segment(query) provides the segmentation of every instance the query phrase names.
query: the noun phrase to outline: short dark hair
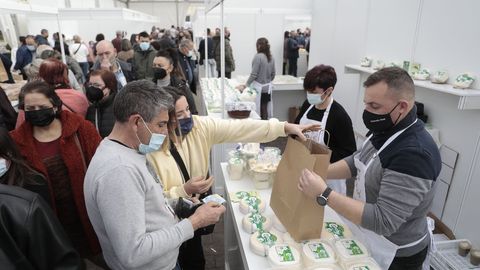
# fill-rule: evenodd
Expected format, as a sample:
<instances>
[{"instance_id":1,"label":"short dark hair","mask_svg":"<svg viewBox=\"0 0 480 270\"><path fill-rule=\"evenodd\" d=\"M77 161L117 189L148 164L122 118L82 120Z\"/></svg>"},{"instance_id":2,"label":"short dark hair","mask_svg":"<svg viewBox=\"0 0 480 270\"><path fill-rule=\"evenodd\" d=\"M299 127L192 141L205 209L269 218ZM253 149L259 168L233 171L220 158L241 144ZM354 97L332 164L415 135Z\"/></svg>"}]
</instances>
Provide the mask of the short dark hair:
<instances>
[{"instance_id":1,"label":"short dark hair","mask_svg":"<svg viewBox=\"0 0 480 270\"><path fill-rule=\"evenodd\" d=\"M321 64L314 67L307 72L304 81L303 86L306 91L311 91L318 87L325 90L331 87L335 87L337 80L337 78L335 70L332 66L326 65Z\"/></svg>"},{"instance_id":2,"label":"short dark hair","mask_svg":"<svg viewBox=\"0 0 480 270\"><path fill-rule=\"evenodd\" d=\"M139 33L139 37L150 38L150 35L145 31L143 31Z\"/></svg>"},{"instance_id":3,"label":"short dark hair","mask_svg":"<svg viewBox=\"0 0 480 270\"><path fill-rule=\"evenodd\" d=\"M145 122L151 122L154 117L161 111L171 111L174 107L173 99L171 95L151 81L147 80L139 80L127 83L119 93L117 93L114 103L114 114L116 121L123 123L128 121L129 117L134 114L140 114Z\"/></svg>"},{"instance_id":4,"label":"short dark hair","mask_svg":"<svg viewBox=\"0 0 480 270\"><path fill-rule=\"evenodd\" d=\"M100 33L98 34L97 34L95 39L96 41L97 42L101 42L99 41L105 40L105 38L104 34Z\"/></svg>"},{"instance_id":5,"label":"short dark hair","mask_svg":"<svg viewBox=\"0 0 480 270\"><path fill-rule=\"evenodd\" d=\"M41 32L41 34L48 33L48 30L46 29L42 29Z\"/></svg>"},{"instance_id":6,"label":"short dark hair","mask_svg":"<svg viewBox=\"0 0 480 270\"><path fill-rule=\"evenodd\" d=\"M397 67L387 67L380 70L370 75L364 83L363 82L364 87L369 87L376 84L380 82L385 82L387 85L389 90L392 90L394 94L398 96L402 96L408 99L414 99L415 95L415 88L414 83L412 79L408 73L404 69Z\"/></svg>"},{"instance_id":7,"label":"short dark hair","mask_svg":"<svg viewBox=\"0 0 480 270\"><path fill-rule=\"evenodd\" d=\"M24 110L24 103L26 95L32 93L39 93L45 95L49 99L53 106L57 108L57 117L61 110L63 104L60 98L56 93L53 87L47 83L43 81L39 80L35 80L27 83L22 87L19 96L19 108Z\"/></svg>"},{"instance_id":8,"label":"short dark hair","mask_svg":"<svg viewBox=\"0 0 480 270\"><path fill-rule=\"evenodd\" d=\"M211 29L209 28L207 28L207 35L210 35L211 33Z\"/></svg>"}]
</instances>

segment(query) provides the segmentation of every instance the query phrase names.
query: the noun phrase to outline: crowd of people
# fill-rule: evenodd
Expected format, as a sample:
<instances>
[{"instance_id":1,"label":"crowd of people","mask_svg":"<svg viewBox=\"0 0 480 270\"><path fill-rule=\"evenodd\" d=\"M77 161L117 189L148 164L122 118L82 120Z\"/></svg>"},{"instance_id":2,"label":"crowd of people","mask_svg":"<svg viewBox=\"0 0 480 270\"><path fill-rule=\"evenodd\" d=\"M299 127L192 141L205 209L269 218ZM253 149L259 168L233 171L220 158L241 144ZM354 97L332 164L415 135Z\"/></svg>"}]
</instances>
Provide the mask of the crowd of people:
<instances>
[{"instance_id":1,"label":"crowd of people","mask_svg":"<svg viewBox=\"0 0 480 270\"><path fill-rule=\"evenodd\" d=\"M202 42L197 57L191 31L153 27L150 34L144 31L126 40L124 31L118 31L112 42L98 34L95 43L83 43L80 36L74 36L72 44L61 46L58 33L50 43L45 28L38 36L25 36L14 67L29 81L20 90L18 114L12 107L4 92L0 89L0 234L8 236L0 241L1 265L9 269L79 269L99 267L106 269L205 269L205 260L202 247L202 236L210 233L225 211L224 205L213 203L204 204L199 200L212 193L213 178L208 172L211 148L216 144L231 142L267 142L290 134L302 140L307 138L329 146L332 152L328 176L329 181L305 169L297 187L321 205L328 205L348 219L381 237L368 236L376 243L393 243L391 269L416 269L424 261L430 239L425 217L432 202L435 182L440 170L439 152L415 113L413 80L400 68L385 68L371 75L366 81L364 122L371 135L362 148L357 151L351 119L344 108L332 97L337 80L334 68L326 65L315 66L305 75L304 86L307 97L295 124L268 118L267 105L275 70L268 40L260 37L256 44L257 52L252 62L252 72L246 84L262 92L260 103L263 120L230 120L198 115L193 95L197 94L197 62L206 66L212 74L218 69L220 28ZM288 67L293 71L299 48L309 48L309 30L303 34L292 31L286 40ZM352 199L346 196L345 179L359 176ZM235 68L230 44L225 49L228 77ZM205 41L211 49L205 54ZM62 50L66 56L66 63L62 62ZM225 34L226 42L230 35L228 28ZM388 145L390 152L381 152Z\"/></svg>"}]
</instances>

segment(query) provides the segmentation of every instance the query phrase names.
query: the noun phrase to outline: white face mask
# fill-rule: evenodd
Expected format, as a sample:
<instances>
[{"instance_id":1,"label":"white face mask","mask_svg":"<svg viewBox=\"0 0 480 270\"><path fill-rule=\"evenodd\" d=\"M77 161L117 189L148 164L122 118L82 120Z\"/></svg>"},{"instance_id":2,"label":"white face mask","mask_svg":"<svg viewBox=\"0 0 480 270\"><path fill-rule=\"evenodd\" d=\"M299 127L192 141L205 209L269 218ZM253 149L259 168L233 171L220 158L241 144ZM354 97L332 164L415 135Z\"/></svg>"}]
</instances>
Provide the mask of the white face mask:
<instances>
[{"instance_id":1,"label":"white face mask","mask_svg":"<svg viewBox=\"0 0 480 270\"><path fill-rule=\"evenodd\" d=\"M164 141L166 137L166 135L151 132L150 130L143 119L142 117L141 119L147 129L151 134L151 137L148 145L142 143L138 137L138 135L137 134L137 138L140 142L138 151L142 154L146 155L146 154L159 150L163 144Z\"/></svg>"},{"instance_id":2,"label":"white face mask","mask_svg":"<svg viewBox=\"0 0 480 270\"><path fill-rule=\"evenodd\" d=\"M0 158L0 177L1 177L6 174L7 170L8 172L8 167L7 162L4 158Z\"/></svg>"},{"instance_id":3,"label":"white face mask","mask_svg":"<svg viewBox=\"0 0 480 270\"><path fill-rule=\"evenodd\" d=\"M188 56L189 57L193 57L194 55L194 51L193 50L189 50L188 53L187 57Z\"/></svg>"}]
</instances>

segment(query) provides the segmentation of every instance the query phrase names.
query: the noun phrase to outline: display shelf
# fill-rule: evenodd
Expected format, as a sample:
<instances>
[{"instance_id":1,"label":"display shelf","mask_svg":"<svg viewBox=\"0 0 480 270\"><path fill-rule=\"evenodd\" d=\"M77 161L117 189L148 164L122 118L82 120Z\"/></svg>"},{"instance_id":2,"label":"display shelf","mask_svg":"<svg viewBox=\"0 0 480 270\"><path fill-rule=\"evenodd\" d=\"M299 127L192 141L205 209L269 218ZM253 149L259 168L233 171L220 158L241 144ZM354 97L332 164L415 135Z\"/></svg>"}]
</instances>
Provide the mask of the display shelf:
<instances>
[{"instance_id":1,"label":"display shelf","mask_svg":"<svg viewBox=\"0 0 480 270\"><path fill-rule=\"evenodd\" d=\"M251 251L249 246L251 234L244 231L242 225L242 221L244 214L240 212L238 203L233 203L230 197L230 193L240 191L248 191L257 190L259 197L267 203L264 215L268 217L273 216L274 213L269 204L271 196L272 188L266 189L256 190L253 181L244 173L242 180L230 180L227 168L227 163L223 162L221 165L222 171L225 181L225 189L227 201L226 205L227 209L226 218L232 219L225 223L225 231L226 269L264 270L277 269L280 268L273 268L268 261L267 257L263 257L255 254ZM339 215L334 210L327 205L324 212L325 219L341 223L343 222ZM237 265L238 257L234 257L235 262L231 262L227 259L231 256L227 253L232 250L237 250L237 247L240 253L243 265ZM236 238L237 241L230 241L232 236ZM232 246L234 242L238 243L238 247Z\"/></svg>"},{"instance_id":2,"label":"display shelf","mask_svg":"<svg viewBox=\"0 0 480 270\"><path fill-rule=\"evenodd\" d=\"M435 84L429 81L414 80L415 86L434 91L449 94L459 98L458 105L458 110L469 110L480 109L480 90L470 89L457 89L452 87L454 86L447 84ZM345 73L349 74L360 73L371 74L376 71L371 68L367 67L363 67L359 65L347 64L349 65L345 65Z\"/></svg>"}]
</instances>

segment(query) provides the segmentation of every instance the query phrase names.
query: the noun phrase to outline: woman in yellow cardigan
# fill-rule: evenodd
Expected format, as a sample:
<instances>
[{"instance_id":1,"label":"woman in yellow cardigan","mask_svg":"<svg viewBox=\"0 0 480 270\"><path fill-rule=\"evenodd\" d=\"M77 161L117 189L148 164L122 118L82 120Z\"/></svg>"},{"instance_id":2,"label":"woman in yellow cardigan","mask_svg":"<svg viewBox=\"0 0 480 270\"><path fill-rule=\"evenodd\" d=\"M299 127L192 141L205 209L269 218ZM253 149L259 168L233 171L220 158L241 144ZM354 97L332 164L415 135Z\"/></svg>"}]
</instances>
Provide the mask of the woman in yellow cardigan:
<instances>
[{"instance_id":1,"label":"woman in yellow cardigan","mask_svg":"<svg viewBox=\"0 0 480 270\"><path fill-rule=\"evenodd\" d=\"M298 125L285 122L280 122L276 119L264 120L227 120L195 115L190 113L187 101L183 94L173 87L163 87L173 96L175 103L175 116L171 117L171 121L175 121L172 126L181 131L181 136L169 135L184 164L190 179L184 179L183 175L170 151L162 150L151 153L148 158L162 182L167 197L174 198L182 197L189 198L194 194L202 194L209 190L214 181L212 177L205 180L208 173L210 153L212 146L216 144L238 142L268 142L288 134L296 135L305 140L303 131L319 129L319 125ZM200 236L185 242L180 249L179 261L183 270L194 269L204 269L204 261Z\"/></svg>"}]
</instances>

